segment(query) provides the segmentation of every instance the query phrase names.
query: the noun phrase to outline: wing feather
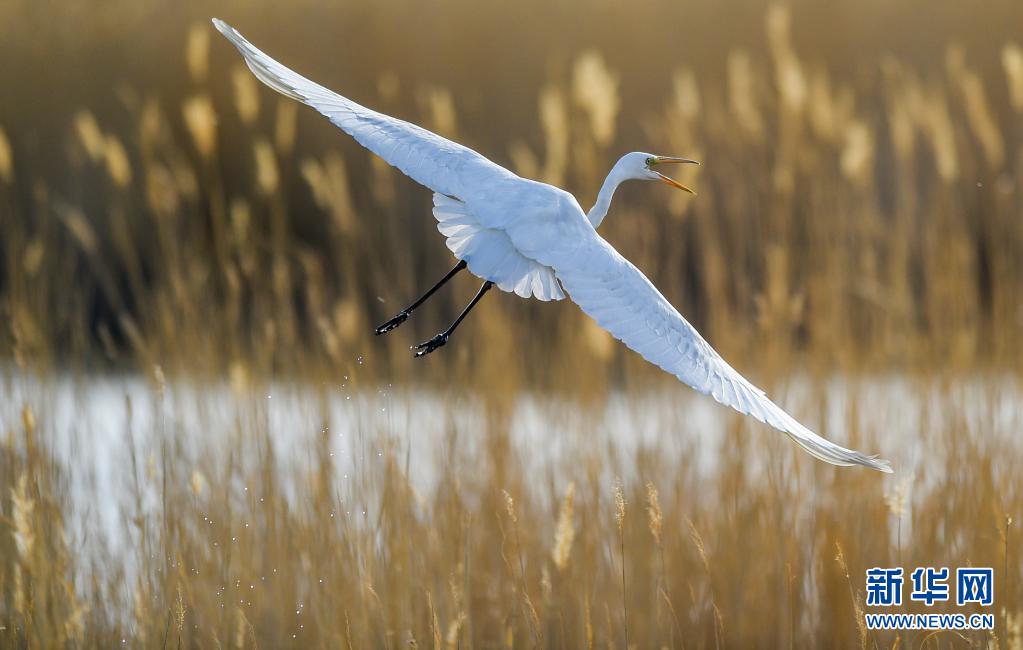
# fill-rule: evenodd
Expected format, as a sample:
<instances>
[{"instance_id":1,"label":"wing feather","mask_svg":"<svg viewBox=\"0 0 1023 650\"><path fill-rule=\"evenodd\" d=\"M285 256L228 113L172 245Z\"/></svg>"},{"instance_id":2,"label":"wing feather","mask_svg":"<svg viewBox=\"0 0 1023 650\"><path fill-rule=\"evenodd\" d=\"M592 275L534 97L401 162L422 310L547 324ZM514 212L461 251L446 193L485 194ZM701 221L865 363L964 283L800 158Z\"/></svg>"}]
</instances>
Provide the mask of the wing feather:
<instances>
[{"instance_id":1,"label":"wing feather","mask_svg":"<svg viewBox=\"0 0 1023 650\"><path fill-rule=\"evenodd\" d=\"M416 181L441 194L463 198L482 182L518 179L515 175L471 149L451 141L418 126L368 109L302 76L278 62L254 46L235 29L221 20L214 18L213 25L236 47L255 76L272 89L286 96L311 106L365 147Z\"/></svg>"},{"instance_id":2,"label":"wing feather","mask_svg":"<svg viewBox=\"0 0 1023 650\"><path fill-rule=\"evenodd\" d=\"M885 472L892 472L887 461L842 447L823 438L798 422L725 362L640 271L593 231L580 228L576 234L586 240L567 253L542 260L552 267L571 299L603 328L646 359L700 392L711 395L719 402L769 425L782 432L818 459L840 466L861 465Z\"/></svg>"},{"instance_id":3,"label":"wing feather","mask_svg":"<svg viewBox=\"0 0 1023 650\"><path fill-rule=\"evenodd\" d=\"M493 222L487 219L492 202L489 198L495 187L508 182L524 183L522 179L476 152L413 124L368 109L298 74L256 48L236 30L219 19L213 19L214 26L236 47L255 76L274 90L314 108L365 147L416 181L435 191L435 214L440 232L447 237L447 244L453 255L468 262L470 272L496 283L500 289L543 300L559 300L564 296L551 271L518 251L498 225L512 216L508 211L494 208Z\"/></svg>"},{"instance_id":4,"label":"wing feather","mask_svg":"<svg viewBox=\"0 0 1023 650\"><path fill-rule=\"evenodd\" d=\"M659 367L720 402L781 430L815 457L837 465L862 465L890 473L888 461L837 446L805 428L729 366L643 275L608 244L584 220L560 233L554 222L508 222L509 215L497 211L493 219L474 214L481 227L492 228L503 222L501 231L519 256L535 265L552 268L571 298L604 329ZM488 206L487 193L507 181L522 182L518 177L472 150L415 125L368 109L303 77L257 49L236 30L219 19L212 20L216 28L235 45L256 77L274 90L316 109L365 147L414 180L447 197L472 202L480 211ZM467 249L481 245L491 256L479 261L488 272L511 263L509 250L463 230L471 224L458 217L442 230L453 253L470 255ZM534 277L529 284L519 274L502 289L542 292L545 299L559 298L561 292L554 278ZM446 205L437 218L443 222L452 209ZM573 236L558 238L549 235L568 233Z\"/></svg>"}]
</instances>

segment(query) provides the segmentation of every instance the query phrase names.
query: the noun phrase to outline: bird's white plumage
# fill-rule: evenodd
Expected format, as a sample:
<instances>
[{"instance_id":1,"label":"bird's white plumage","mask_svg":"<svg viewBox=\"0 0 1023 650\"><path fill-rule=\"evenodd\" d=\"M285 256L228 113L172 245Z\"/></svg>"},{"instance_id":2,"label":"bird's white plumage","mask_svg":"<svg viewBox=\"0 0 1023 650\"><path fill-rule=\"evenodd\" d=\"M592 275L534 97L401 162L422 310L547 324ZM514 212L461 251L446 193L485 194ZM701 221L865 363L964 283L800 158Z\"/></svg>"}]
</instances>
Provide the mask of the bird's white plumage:
<instances>
[{"instance_id":1,"label":"bird's white plumage","mask_svg":"<svg viewBox=\"0 0 1023 650\"><path fill-rule=\"evenodd\" d=\"M307 79L279 63L255 47L236 30L219 19L213 19L214 26L237 47L251 71L270 88L314 108L368 149L413 179L435 191L451 196L463 197L464 182L477 182L507 176L511 173L470 149L441 137L413 124L384 115L364 107Z\"/></svg>"},{"instance_id":2,"label":"bird's white plumage","mask_svg":"<svg viewBox=\"0 0 1023 650\"><path fill-rule=\"evenodd\" d=\"M544 299L561 299L563 287L575 303L601 326L644 358L699 391L713 396L717 401L780 430L814 456L835 465L861 465L890 473L888 462L831 443L802 425L729 366L635 266L598 235L592 223L599 223L603 213L589 219L572 196L554 186L522 179L474 151L409 123L374 112L301 76L264 54L224 22L214 18L214 26L236 46L255 75L274 90L313 107L371 151L435 193L434 214L452 252L466 262L471 272L512 293ZM633 159L649 160L647 153L624 156L606 180L601 210L605 210L615 187L623 179L657 177L650 170L631 176L626 172Z\"/></svg>"},{"instance_id":3,"label":"bird's white plumage","mask_svg":"<svg viewBox=\"0 0 1023 650\"><path fill-rule=\"evenodd\" d=\"M638 269L594 232L581 247L563 259L549 260L573 301L602 327L646 359L702 393L711 395L719 402L782 431L815 457L836 465L863 465L886 472L891 470L887 462L834 444L812 432L771 401L765 394L729 366Z\"/></svg>"},{"instance_id":4,"label":"bird's white plumage","mask_svg":"<svg viewBox=\"0 0 1023 650\"><path fill-rule=\"evenodd\" d=\"M472 150L412 124L370 110L290 70L255 47L236 30L218 19L213 19L215 27L238 48L251 71L272 89L314 108L368 149L412 178L435 191L435 213L440 231L448 238L448 247L458 258L466 261L470 271L483 279L493 281L499 289L525 297L534 297L544 300L558 300L564 297L552 270L522 256L512 247L503 233L480 222L468 205L469 201L481 202L480 188L496 181L518 179L515 175Z\"/></svg>"},{"instance_id":5,"label":"bird's white plumage","mask_svg":"<svg viewBox=\"0 0 1023 650\"><path fill-rule=\"evenodd\" d=\"M544 301L564 299L564 295L553 270L519 253L504 230L483 227L462 201L439 193L434 193L434 214L438 222L438 229L446 238L446 244L455 257L465 261L470 271L479 277L492 281L501 290L514 293L523 298L534 297Z\"/></svg>"}]
</instances>

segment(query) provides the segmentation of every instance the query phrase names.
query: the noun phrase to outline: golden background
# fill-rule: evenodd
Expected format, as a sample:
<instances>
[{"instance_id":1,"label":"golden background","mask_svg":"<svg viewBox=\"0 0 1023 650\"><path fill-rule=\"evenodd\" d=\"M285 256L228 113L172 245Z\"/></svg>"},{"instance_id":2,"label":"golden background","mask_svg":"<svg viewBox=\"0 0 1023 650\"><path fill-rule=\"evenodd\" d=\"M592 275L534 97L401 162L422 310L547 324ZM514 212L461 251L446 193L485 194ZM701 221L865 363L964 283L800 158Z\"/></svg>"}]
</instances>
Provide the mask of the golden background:
<instances>
[{"instance_id":1,"label":"golden background","mask_svg":"<svg viewBox=\"0 0 1023 650\"><path fill-rule=\"evenodd\" d=\"M892 646L1021 645L1019 537L1012 522L1023 502L1019 370L1023 354L1023 4L1011 1L541 2L45 2L0 3L0 403L0 646L227 647L613 647ZM701 160L679 177L698 197L636 182L620 189L601 233L640 268L734 366L825 436L892 459L896 477L823 466L760 425L714 409L723 433L711 471L655 441L621 454L608 440L634 435L601 419L616 399L639 428L648 398L674 414L655 427L695 448L707 443L680 386L600 331L568 301L550 305L491 293L444 349L414 362L408 348L446 326L477 286L460 277L393 334L376 338L371 331L438 278L452 263L431 216L430 193L374 158L320 116L261 87L208 21L220 16L279 61L359 102L449 136L523 175L563 186L587 209L614 160L632 149ZM918 635L868 632L863 626L865 567L995 566L996 631ZM110 430L127 423L130 470L115 500L123 553L84 559L76 547L99 536L68 523L91 513L76 494L76 465L59 460L66 433L88 448L91 438L57 417L63 381L79 389L111 381L118 399ZM305 468L282 467L270 441L281 434L264 400L281 383L297 387L301 407L361 440L357 475L341 474L326 440L307 447ZM333 418L338 391L389 391L409 407L411 424L443 431L436 458L412 457L405 430L382 418L363 425ZM529 430L544 443L525 444L512 433L532 399L556 402ZM187 412L231 413L227 428L189 424ZM567 446L539 476L528 468L557 439ZM228 442L226 450L179 442L188 431ZM337 522L343 503L358 503L368 519ZM417 463L440 477L427 489L410 478ZM480 412L479 427L455 423L464 409ZM441 406L423 417L416 395Z\"/></svg>"}]
</instances>

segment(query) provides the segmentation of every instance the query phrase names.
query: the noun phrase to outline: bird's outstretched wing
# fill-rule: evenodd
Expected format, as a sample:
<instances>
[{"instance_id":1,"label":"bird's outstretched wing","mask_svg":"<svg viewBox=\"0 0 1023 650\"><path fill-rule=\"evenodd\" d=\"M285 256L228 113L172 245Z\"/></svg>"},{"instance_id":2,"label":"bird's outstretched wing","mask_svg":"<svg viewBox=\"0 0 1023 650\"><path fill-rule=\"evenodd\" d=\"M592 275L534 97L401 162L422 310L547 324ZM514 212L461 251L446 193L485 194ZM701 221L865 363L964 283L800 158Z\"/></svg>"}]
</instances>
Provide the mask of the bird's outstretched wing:
<instances>
[{"instance_id":1,"label":"bird's outstretched wing","mask_svg":"<svg viewBox=\"0 0 1023 650\"><path fill-rule=\"evenodd\" d=\"M257 49L235 29L221 20L213 18L214 27L235 45L256 77L271 88L286 96L311 106L365 147L416 181L439 193L464 200L469 191L487 181L496 181L515 177L511 172L474 151L413 124L368 109L298 74Z\"/></svg>"},{"instance_id":2,"label":"bird's outstretched wing","mask_svg":"<svg viewBox=\"0 0 1023 650\"><path fill-rule=\"evenodd\" d=\"M365 147L416 181L435 191L434 215L452 253L468 264L470 272L495 284L502 290L543 300L557 300L563 297L552 270L523 255L514 247L501 228L512 212L499 209L499 199L507 194L500 191L511 183L521 183L522 179L476 152L413 124L368 109L298 74L257 49L236 30L219 19L213 19L214 26L234 44L255 76L271 88L286 96L311 106Z\"/></svg>"},{"instance_id":3,"label":"bird's outstretched wing","mask_svg":"<svg viewBox=\"0 0 1023 650\"><path fill-rule=\"evenodd\" d=\"M887 461L839 446L821 437L798 422L725 362L720 356L662 295L648 278L593 230L579 228L576 235L582 238L579 244L542 261L551 266L572 300L599 325L646 359L702 393L710 394L719 402L782 431L817 459L840 466L861 465L888 473L892 471Z\"/></svg>"}]
</instances>

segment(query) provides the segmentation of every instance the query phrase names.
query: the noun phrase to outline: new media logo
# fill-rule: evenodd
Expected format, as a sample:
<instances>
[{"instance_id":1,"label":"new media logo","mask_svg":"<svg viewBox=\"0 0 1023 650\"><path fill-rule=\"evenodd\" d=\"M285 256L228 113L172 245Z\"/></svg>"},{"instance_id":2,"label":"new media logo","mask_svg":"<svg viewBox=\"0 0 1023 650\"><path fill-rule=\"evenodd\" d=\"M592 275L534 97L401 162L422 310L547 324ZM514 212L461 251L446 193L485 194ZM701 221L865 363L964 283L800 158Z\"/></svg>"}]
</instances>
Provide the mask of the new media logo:
<instances>
[{"instance_id":1,"label":"new media logo","mask_svg":"<svg viewBox=\"0 0 1023 650\"><path fill-rule=\"evenodd\" d=\"M959 630L994 629L993 614L954 614L865 614L866 622L869 629L916 629L927 630L950 629ZM871 607L902 606L905 580L903 568L887 568L875 567L866 571L866 606ZM957 606L976 605L987 607L993 604L994 581L992 568L957 568L955 574L955 602ZM912 602L921 602L927 607L950 601L950 570L946 567L918 567L910 574L912 589L909 597Z\"/></svg>"}]
</instances>

